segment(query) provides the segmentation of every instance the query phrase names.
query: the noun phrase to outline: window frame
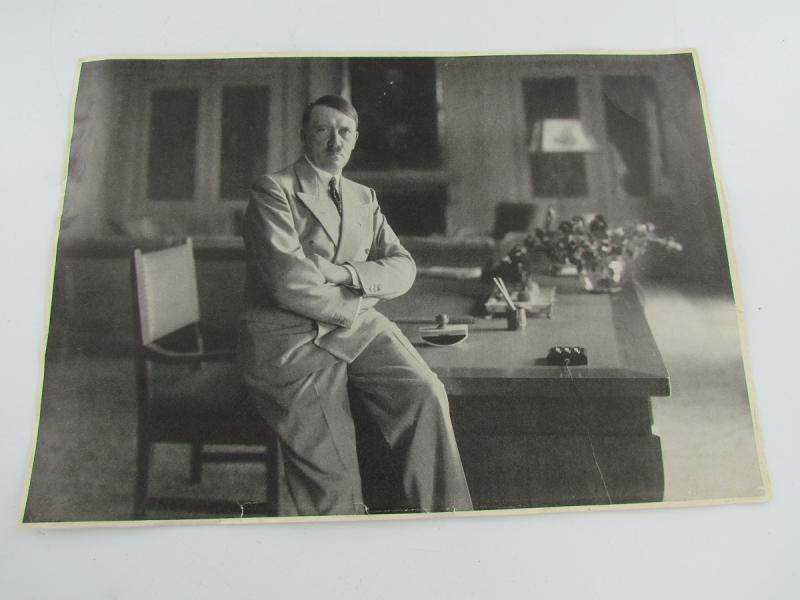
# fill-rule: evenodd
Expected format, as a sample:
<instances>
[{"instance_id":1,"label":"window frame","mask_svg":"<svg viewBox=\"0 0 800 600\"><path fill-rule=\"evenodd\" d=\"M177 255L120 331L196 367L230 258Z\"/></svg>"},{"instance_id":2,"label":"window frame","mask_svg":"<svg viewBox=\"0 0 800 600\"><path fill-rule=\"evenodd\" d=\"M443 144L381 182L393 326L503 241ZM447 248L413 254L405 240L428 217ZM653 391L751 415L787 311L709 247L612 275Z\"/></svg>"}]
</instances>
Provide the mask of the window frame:
<instances>
[{"instance_id":1,"label":"window frame","mask_svg":"<svg viewBox=\"0 0 800 600\"><path fill-rule=\"evenodd\" d=\"M130 172L130 199L128 215L132 217L152 217L158 219L179 219L199 232L214 232L219 222L232 219L244 209L247 199L225 198L220 194L223 88L238 86L268 86L267 146L265 172L275 170L283 165L285 141L283 128L269 126L284 119L286 66L284 61L251 60L236 64L211 60L185 61L181 60L152 65L140 73L133 91L132 102L139 115L132 121L133 133ZM198 111L195 156L195 190L192 198L170 199L152 199L148 197L148 169L153 91L164 89L196 89L198 93Z\"/></svg>"}]
</instances>

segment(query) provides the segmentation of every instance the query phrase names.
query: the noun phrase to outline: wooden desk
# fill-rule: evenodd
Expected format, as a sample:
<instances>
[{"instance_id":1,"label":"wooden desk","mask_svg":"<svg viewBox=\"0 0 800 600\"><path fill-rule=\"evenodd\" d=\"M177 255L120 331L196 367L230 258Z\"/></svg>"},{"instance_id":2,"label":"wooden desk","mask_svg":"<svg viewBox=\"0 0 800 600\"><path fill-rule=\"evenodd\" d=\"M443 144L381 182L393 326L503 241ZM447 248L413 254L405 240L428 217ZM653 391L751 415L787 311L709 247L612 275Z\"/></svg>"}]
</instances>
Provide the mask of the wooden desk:
<instances>
[{"instance_id":1,"label":"wooden desk","mask_svg":"<svg viewBox=\"0 0 800 600\"><path fill-rule=\"evenodd\" d=\"M552 319L531 319L525 332L506 331L504 319L480 320L470 327L469 339L457 347L437 348L422 344L415 325L401 326L445 385L451 398L451 413L475 507L482 509L658 501L663 499L663 469L660 441L652 432L651 396L669 396L669 379L633 284L617 295L590 294L578 289L573 279L559 278L540 282L558 287ZM474 314L491 288L484 282L419 278L409 295L381 304L380 309L391 318L431 318L442 311L452 315ZM590 364L568 369L544 365L547 350L553 345L578 345L586 347Z\"/></svg>"}]
</instances>

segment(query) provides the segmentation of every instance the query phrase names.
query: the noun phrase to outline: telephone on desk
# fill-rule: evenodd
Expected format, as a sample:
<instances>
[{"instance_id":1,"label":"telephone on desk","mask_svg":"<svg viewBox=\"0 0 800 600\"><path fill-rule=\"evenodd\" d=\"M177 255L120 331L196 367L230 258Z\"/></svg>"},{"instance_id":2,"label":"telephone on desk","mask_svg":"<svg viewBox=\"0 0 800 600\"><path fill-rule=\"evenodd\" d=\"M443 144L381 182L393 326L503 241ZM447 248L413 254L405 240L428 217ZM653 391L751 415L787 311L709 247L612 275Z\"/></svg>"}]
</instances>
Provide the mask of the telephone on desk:
<instances>
[{"instance_id":1,"label":"telephone on desk","mask_svg":"<svg viewBox=\"0 0 800 600\"><path fill-rule=\"evenodd\" d=\"M578 346L555 346L549 349L547 357L547 364L557 366L584 366L588 364L588 356L585 348Z\"/></svg>"}]
</instances>

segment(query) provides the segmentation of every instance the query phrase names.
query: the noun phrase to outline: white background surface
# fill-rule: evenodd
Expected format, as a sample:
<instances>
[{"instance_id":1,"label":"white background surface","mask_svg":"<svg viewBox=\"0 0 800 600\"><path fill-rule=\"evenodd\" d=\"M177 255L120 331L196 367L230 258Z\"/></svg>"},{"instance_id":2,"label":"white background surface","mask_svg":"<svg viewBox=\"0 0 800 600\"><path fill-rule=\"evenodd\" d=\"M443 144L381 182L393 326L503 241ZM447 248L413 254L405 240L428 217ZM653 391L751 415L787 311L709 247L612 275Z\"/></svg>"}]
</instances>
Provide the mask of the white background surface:
<instances>
[{"instance_id":1,"label":"white background surface","mask_svg":"<svg viewBox=\"0 0 800 600\"><path fill-rule=\"evenodd\" d=\"M800 589L798 569L798 478L796 432L798 420L798 247L798 56L798 8L794 2L606 1L519 2L524 11L500 1L446 6L426 0L405 0L389 6L376 0L277 2L232 0L204 4L142 0L120 6L110 2L0 2L0 40L3 80L0 102L0 333L2 392L0 403L0 596L7 598L390 598L628 598L789 598ZM16 525L26 478L39 387L75 69L78 57L103 55L353 51L546 51L580 49L688 48L699 49L741 281L740 300L744 308L775 499L769 504L393 522L127 528L70 530L21 529Z\"/></svg>"}]
</instances>

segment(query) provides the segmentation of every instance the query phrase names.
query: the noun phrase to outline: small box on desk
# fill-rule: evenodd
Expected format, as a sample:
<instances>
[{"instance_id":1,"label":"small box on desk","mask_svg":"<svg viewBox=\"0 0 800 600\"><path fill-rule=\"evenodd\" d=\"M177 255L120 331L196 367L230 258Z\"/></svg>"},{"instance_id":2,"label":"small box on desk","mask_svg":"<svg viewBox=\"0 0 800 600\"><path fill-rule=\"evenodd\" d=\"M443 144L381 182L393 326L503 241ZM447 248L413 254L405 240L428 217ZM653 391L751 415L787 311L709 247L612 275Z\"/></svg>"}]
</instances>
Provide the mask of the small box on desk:
<instances>
[{"instance_id":1,"label":"small box on desk","mask_svg":"<svg viewBox=\"0 0 800 600\"><path fill-rule=\"evenodd\" d=\"M556 346L549 349L547 357L547 364L557 366L584 366L588 364L588 356L584 347L576 346Z\"/></svg>"}]
</instances>

